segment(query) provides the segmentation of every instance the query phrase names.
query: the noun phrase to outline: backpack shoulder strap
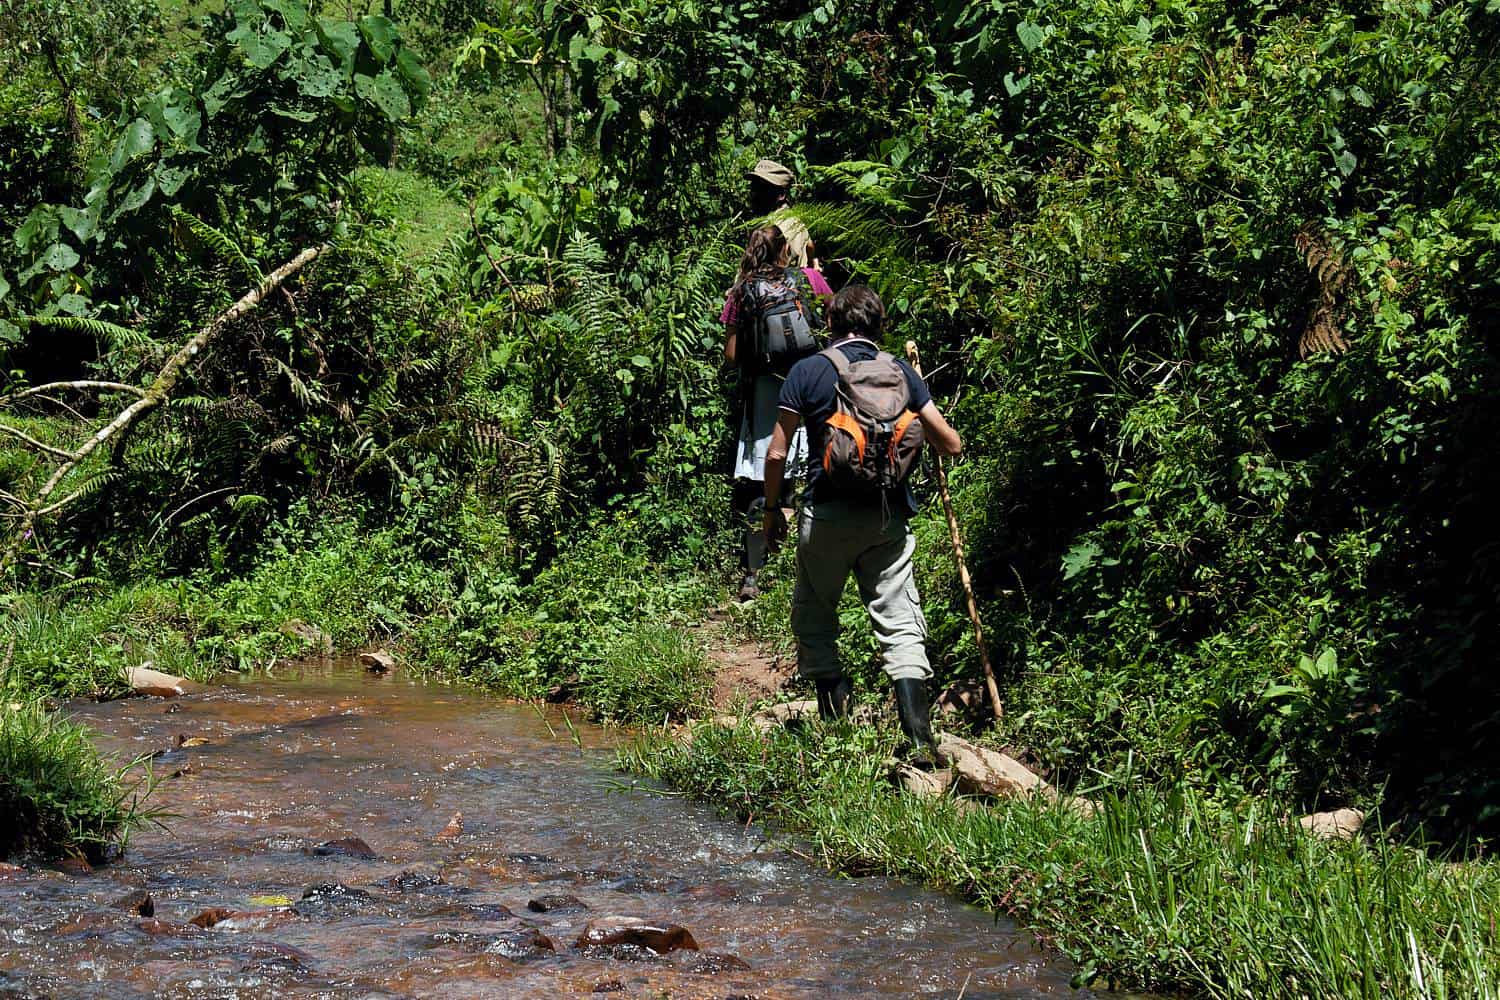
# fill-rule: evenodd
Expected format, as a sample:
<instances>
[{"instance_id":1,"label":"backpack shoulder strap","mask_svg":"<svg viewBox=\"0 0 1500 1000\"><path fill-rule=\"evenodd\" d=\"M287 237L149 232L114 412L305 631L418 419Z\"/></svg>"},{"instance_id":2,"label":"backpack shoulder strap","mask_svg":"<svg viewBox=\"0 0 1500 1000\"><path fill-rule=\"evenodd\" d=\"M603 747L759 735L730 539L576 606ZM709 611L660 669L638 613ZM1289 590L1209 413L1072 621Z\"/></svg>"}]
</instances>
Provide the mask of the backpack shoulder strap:
<instances>
[{"instance_id":1,"label":"backpack shoulder strap","mask_svg":"<svg viewBox=\"0 0 1500 1000\"><path fill-rule=\"evenodd\" d=\"M846 383L849 375L850 363L846 355L838 347L834 346L821 351L821 355L829 360L833 367L840 383Z\"/></svg>"}]
</instances>

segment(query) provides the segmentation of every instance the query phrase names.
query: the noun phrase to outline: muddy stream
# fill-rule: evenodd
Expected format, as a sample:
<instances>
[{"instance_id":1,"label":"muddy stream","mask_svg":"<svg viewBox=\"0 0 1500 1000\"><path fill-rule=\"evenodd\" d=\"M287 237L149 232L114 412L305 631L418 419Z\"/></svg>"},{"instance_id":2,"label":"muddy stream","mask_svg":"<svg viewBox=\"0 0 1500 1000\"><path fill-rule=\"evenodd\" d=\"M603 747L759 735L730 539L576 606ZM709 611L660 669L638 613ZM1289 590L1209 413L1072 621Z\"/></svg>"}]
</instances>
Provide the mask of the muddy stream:
<instances>
[{"instance_id":1,"label":"muddy stream","mask_svg":"<svg viewBox=\"0 0 1500 1000\"><path fill-rule=\"evenodd\" d=\"M0 997L537 997L606 994L659 997L1088 996L1068 988L1069 970L1007 922L937 894L882 879L832 876L706 808L631 783L608 769L611 734L579 724L576 743L562 717L395 675L378 676L341 664L279 669L276 677L235 683L172 701L143 698L72 708L73 716L98 730L100 745L125 757L165 749L153 764L161 783L150 804L174 815L135 834L123 859L85 876L38 869L0 880ZM662 932L626 927L619 916L642 918ZM150 895L154 916L139 914L141 890ZM578 946L592 920L595 943Z\"/></svg>"}]
</instances>

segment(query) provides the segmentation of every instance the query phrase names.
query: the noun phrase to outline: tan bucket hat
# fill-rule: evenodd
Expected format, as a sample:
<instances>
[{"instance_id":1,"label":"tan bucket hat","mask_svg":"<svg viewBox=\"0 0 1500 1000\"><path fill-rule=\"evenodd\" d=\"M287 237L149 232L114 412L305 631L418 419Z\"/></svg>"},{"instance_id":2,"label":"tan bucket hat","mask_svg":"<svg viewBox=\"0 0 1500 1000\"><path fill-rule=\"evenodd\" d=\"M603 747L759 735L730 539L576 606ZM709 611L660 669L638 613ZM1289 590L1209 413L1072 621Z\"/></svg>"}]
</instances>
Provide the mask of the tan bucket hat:
<instances>
[{"instance_id":1,"label":"tan bucket hat","mask_svg":"<svg viewBox=\"0 0 1500 1000\"><path fill-rule=\"evenodd\" d=\"M789 188L794 180L794 175L790 169L774 161L767 159L760 159L753 169L747 173L747 177L757 178L774 187L783 188Z\"/></svg>"}]
</instances>

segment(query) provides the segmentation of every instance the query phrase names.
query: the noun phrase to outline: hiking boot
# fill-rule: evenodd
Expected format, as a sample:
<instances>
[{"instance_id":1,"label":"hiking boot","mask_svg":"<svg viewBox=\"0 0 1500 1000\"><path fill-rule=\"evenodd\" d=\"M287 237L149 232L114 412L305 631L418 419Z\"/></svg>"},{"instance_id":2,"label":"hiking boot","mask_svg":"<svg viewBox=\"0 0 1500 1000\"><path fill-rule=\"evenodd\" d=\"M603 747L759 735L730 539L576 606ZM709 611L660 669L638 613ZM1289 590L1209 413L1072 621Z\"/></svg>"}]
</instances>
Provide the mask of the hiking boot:
<instances>
[{"instance_id":1,"label":"hiking boot","mask_svg":"<svg viewBox=\"0 0 1500 1000\"><path fill-rule=\"evenodd\" d=\"M743 579L738 592L737 599L740 603L746 603L759 597L760 593L756 574L751 573L746 575Z\"/></svg>"},{"instance_id":2,"label":"hiking boot","mask_svg":"<svg viewBox=\"0 0 1500 1000\"><path fill-rule=\"evenodd\" d=\"M909 678L895 681L894 685L897 708L901 729L906 739L906 749L908 762L921 769L933 769L937 763L935 743L931 732L929 702L924 680Z\"/></svg>"},{"instance_id":3,"label":"hiking boot","mask_svg":"<svg viewBox=\"0 0 1500 1000\"><path fill-rule=\"evenodd\" d=\"M847 678L842 676L834 679L817 679L815 683L819 716L825 722L848 717L850 700L852 695L852 685Z\"/></svg>"}]
</instances>

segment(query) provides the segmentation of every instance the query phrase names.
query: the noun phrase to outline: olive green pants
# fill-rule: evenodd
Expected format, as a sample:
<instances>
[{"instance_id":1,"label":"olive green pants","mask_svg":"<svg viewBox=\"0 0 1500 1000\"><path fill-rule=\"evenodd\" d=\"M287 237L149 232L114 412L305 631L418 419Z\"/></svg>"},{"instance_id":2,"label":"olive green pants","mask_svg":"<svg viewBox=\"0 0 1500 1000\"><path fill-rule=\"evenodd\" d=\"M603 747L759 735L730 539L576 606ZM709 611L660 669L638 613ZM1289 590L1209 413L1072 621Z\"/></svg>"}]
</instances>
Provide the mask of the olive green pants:
<instances>
[{"instance_id":1,"label":"olive green pants","mask_svg":"<svg viewBox=\"0 0 1500 1000\"><path fill-rule=\"evenodd\" d=\"M841 501L827 501L804 507L799 525L797 578L792 601L791 624L798 643L798 673L809 679L834 679L842 674L836 647L840 631L838 607L848 577L853 574L882 652L883 668L893 680L929 678L932 673L924 645L927 630L910 560L916 544L904 515Z\"/></svg>"}]
</instances>

